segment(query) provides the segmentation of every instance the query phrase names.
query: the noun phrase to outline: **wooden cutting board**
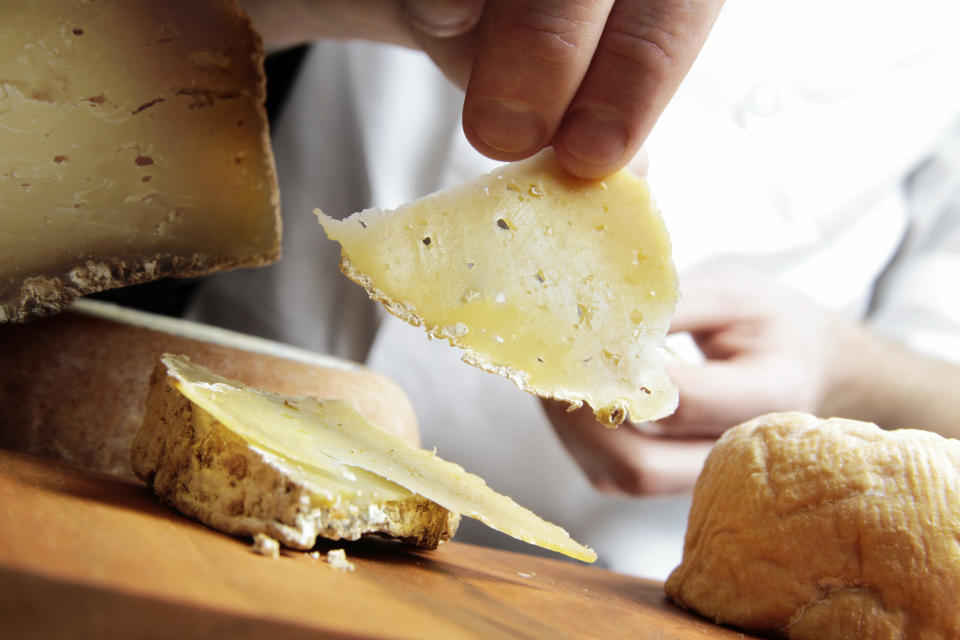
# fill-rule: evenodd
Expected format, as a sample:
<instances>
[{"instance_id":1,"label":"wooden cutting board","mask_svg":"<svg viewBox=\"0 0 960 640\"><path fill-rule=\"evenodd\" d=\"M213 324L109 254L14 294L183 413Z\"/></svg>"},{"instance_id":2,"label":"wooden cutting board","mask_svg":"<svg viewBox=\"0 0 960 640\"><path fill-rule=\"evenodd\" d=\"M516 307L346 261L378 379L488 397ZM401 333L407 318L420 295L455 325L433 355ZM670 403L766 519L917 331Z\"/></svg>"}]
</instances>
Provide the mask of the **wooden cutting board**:
<instances>
[{"instance_id":1,"label":"wooden cutting board","mask_svg":"<svg viewBox=\"0 0 960 640\"><path fill-rule=\"evenodd\" d=\"M331 638L613 638L656 639L747 638L743 634L717 626L674 608L665 600L661 583L624 576L584 565L451 542L432 552L413 550L397 543L372 541L324 545L314 554L286 551L277 560L251 553L249 541L227 536L200 525L159 504L145 486L132 481L0 449L0 638L184 638L213 637L228 639ZM356 568L351 572L338 571L324 561L325 550L344 547Z\"/></svg>"}]
</instances>

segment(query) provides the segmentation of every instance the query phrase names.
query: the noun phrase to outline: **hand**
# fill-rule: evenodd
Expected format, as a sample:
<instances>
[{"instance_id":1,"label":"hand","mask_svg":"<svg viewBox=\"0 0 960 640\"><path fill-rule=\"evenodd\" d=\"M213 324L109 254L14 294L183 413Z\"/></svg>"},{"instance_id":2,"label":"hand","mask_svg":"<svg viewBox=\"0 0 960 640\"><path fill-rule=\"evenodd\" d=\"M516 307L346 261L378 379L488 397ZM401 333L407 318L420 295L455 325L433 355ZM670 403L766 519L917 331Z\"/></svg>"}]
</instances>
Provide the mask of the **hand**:
<instances>
[{"instance_id":1,"label":"hand","mask_svg":"<svg viewBox=\"0 0 960 640\"><path fill-rule=\"evenodd\" d=\"M702 365L674 365L667 367L681 394L677 413L656 423L626 424L615 430L599 425L588 406L569 413L561 403L544 402L545 411L560 439L594 485L600 490L640 496L691 490L716 437L730 427L762 413L784 410L817 411L833 378L838 338L846 322L793 290L745 272L717 269L696 271L681 279L682 298L672 323L672 331L689 331L708 360Z\"/></svg>"},{"instance_id":2,"label":"hand","mask_svg":"<svg viewBox=\"0 0 960 640\"><path fill-rule=\"evenodd\" d=\"M566 403L545 399L542 403L546 414L562 443L596 488L606 493L634 495L652 495L685 492L691 490L713 445L713 439L665 438L643 434L628 423L616 428L608 428L598 422L591 408L585 406L568 413Z\"/></svg>"},{"instance_id":3,"label":"hand","mask_svg":"<svg viewBox=\"0 0 960 640\"><path fill-rule=\"evenodd\" d=\"M621 168L635 155L696 57L722 5L722 0L427 0L312 0L241 0L268 43L287 44L316 37L365 38L422 48L454 82L466 89L463 120L466 137L481 152L494 159L510 161L527 157L552 143L563 166L575 176L601 178Z\"/></svg>"},{"instance_id":4,"label":"hand","mask_svg":"<svg viewBox=\"0 0 960 640\"><path fill-rule=\"evenodd\" d=\"M723 0L709 0L692 3L678 0L486 0L407 0L403 3L414 29L414 39L455 82L466 87L463 121L468 140L482 153L497 160L516 161L552 144L562 165L574 175L599 179L622 167L635 155L702 47ZM442 28L454 22L441 8L457 7L462 13L461 29L475 19L476 25L452 35Z\"/></svg>"},{"instance_id":5,"label":"hand","mask_svg":"<svg viewBox=\"0 0 960 640\"><path fill-rule=\"evenodd\" d=\"M642 425L641 429L648 433L675 437L718 436L730 427L767 412L793 410L817 413L833 383L832 376L838 369L839 342L853 324L788 287L745 271L715 268L698 270L681 278L682 297L671 323L671 332L689 332L707 360L701 365L677 364L668 365L668 373L680 390L680 404L674 414L653 424Z\"/></svg>"}]
</instances>

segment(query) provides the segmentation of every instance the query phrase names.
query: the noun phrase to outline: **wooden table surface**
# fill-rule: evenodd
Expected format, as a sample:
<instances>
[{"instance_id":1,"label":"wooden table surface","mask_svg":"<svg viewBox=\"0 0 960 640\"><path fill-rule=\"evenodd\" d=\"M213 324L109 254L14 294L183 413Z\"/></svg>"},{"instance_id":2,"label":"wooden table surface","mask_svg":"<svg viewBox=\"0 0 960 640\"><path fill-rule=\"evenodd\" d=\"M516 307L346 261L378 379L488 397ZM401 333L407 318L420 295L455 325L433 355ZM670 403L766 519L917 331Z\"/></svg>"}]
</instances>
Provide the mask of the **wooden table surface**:
<instances>
[{"instance_id":1,"label":"wooden table surface","mask_svg":"<svg viewBox=\"0 0 960 640\"><path fill-rule=\"evenodd\" d=\"M435 551L418 551L396 543L375 541L321 545L318 559L304 552L283 551L278 560L251 553L249 541L224 535L185 518L161 504L140 483L0 449L0 638L175 638L218 637L227 639L332 638L611 638L654 639L747 638L744 634L717 626L670 606L660 584L578 564L450 542ZM338 571L324 561L324 551L342 546L357 568L352 572Z\"/></svg>"}]
</instances>

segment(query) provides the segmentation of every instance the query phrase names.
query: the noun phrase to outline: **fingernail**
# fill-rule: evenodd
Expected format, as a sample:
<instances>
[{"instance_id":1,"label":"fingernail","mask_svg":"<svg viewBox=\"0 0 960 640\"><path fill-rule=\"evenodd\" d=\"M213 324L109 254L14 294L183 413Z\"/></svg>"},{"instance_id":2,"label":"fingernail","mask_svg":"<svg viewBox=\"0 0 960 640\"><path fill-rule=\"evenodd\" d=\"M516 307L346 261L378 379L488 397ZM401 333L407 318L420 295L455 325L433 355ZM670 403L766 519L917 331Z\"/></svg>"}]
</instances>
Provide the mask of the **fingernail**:
<instances>
[{"instance_id":1,"label":"fingernail","mask_svg":"<svg viewBox=\"0 0 960 640\"><path fill-rule=\"evenodd\" d=\"M561 127L561 142L566 151L578 160L588 165L601 166L617 163L626 151L627 132L625 123L617 113L606 109L584 108L567 115Z\"/></svg>"},{"instance_id":2,"label":"fingernail","mask_svg":"<svg viewBox=\"0 0 960 640\"><path fill-rule=\"evenodd\" d=\"M403 5L407 17L414 27L432 36L443 38L459 35L471 29L478 21L482 11L483 3L477 0L404 0Z\"/></svg>"},{"instance_id":3,"label":"fingernail","mask_svg":"<svg viewBox=\"0 0 960 640\"><path fill-rule=\"evenodd\" d=\"M494 149L509 153L521 153L537 150L544 144L546 137L546 125L541 116L530 106L519 101L499 100L485 100L474 105L469 114L469 120L473 133L485 144Z\"/></svg>"}]
</instances>

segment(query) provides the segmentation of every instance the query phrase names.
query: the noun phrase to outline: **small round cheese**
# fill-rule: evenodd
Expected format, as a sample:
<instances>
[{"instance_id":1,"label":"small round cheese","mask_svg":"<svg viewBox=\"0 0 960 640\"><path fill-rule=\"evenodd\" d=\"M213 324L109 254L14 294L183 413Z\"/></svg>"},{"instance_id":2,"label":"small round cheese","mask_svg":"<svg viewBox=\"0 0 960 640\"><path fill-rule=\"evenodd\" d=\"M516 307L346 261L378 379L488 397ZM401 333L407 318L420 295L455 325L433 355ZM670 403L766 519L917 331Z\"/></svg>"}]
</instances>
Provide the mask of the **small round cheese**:
<instances>
[{"instance_id":1,"label":"small round cheese","mask_svg":"<svg viewBox=\"0 0 960 640\"><path fill-rule=\"evenodd\" d=\"M884 431L873 424L834 418L824 420L798 412L764 415L727 431L714 447L695 488L682 561L666 582L666 592L677 604L717 621L750 631L795 639L898 638L960 638L960 512L960 441L917 430Z\"/></svg>"}]
</instances>

